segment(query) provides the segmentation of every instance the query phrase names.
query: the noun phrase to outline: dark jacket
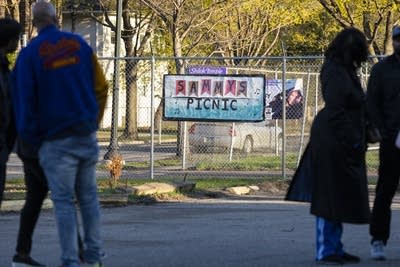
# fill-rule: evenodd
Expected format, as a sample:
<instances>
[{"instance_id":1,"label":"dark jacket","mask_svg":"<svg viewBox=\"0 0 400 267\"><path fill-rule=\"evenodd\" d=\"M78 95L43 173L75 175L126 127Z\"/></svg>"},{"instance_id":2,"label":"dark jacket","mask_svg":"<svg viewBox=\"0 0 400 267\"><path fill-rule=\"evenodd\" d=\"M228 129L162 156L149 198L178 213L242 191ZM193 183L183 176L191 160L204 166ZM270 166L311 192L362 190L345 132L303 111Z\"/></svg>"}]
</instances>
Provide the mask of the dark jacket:
<instances>
[{"instance_id":1,"label":"dark jacket","mask_svg":"<svg viewBox=\"0 0 400 267\"><path fill-rule=\"evenodd\" d=\"M355 72L331 60L326 60L321 71L321 89L326 106L317 114L312 126L309 146L295 175L292 182L305 186L299 180L311 183L311 197L311 214L333 221L352 223L368 223L370 210L369 206L365 156L366 147L365 132L365 96ZM287 196L287 200L294 200L307 201L307 196L299 197L299 193L305 191L296 189L296 186L292 185Z\"/></svg>"},{"instance_id":2,"label":"dark jacket","mask_svg":"<svg viewBox=\"0 0 400 267\"><path fill-rule=\"evenodd\" d=\"M8 60L4 57L0 55L0 164L5 164L11 151L13 147L16 135L15 125L11 106L9 77Z\"/></svg>"},{"instance_id":3,"label":"dark jacket","mask_svg":"<svg viewBox=\"0 0 400 267\"><path fill-rule=\"evenodd\" d=\"M391 55L374 65L371 72L368 84L367 95L367 105L370 118L375 126L377 126L381 134L384 139L394 139L400 128L400 62L395 55Z\"/></svg>"},{"instance_id":4,"label":"dark jacket","mask_svg":"<svg viewBox=\"0 0 400 267\"><path fill-rule=\"evenodd\" d=\"M14 83L13 96L15 117L19 136L26 142L38 147L45 140L64 138L73 135L86 135L96 131L103 104L99 102L98 95L96 69L97 60L90 46L78 35L61 31L54 24L41 29L37 36L25 47L19 53L14 71ZM101 88L102 97L101 101L105 103L107 95L107 86Z\"/></svg>"}]
</instances>

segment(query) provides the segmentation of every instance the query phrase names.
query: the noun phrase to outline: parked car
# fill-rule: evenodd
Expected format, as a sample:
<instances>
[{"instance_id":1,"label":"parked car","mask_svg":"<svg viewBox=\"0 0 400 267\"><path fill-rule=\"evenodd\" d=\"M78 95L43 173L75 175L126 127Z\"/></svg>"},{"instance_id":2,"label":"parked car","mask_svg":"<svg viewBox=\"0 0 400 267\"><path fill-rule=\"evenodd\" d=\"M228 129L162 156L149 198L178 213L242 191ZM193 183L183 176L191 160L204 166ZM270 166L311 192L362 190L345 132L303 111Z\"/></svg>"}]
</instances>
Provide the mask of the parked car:
<instances>
[{"instance_id":1,"label":"parked car","mask_svg":"<svg viewBox=\"0 0 400 267\"><path fill-rule=\"evenodd\" d=\"M230 149L232 144L234 150L240 150L247 153L262 149L280 149L282 137L282 128L271 125L266 121L261 122L253 123L202 122L196 122L192 124L188 131L189 135L189 145L192 152L200 152L218 149Z\"/></svg>"}]
</instances>

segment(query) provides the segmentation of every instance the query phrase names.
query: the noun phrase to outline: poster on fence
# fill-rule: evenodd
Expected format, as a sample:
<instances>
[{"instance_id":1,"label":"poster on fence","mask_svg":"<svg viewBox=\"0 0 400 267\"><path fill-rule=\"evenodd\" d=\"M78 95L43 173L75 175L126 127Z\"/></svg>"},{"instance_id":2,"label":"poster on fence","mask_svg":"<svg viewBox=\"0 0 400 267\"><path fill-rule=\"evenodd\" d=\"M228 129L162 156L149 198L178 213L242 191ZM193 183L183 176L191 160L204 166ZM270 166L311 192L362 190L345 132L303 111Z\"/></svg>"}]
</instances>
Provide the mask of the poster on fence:
<instances>
[{"instance_id":1,"label":"poster on fence","mask_svg":"<svg viewBox=\"0 0 400 267\"><path fill-rule=\"evenodd\" d=\"M266 82L266 98L265 119L283 119L283 102L285 102L286 108L286 119L298 119L303 117L303 79L287 79L285 83L286 95L286 101L283 101L282 84L282 80L276 79L267 79Z\"/></svg>"},{"instance_id":2,"label":"poster on fence","mask_svg":"<svg viewBox=\"0 0 400 267\"><path fill-rule=\"evenodd\" d=\"M265 76L261 75L164 75L163 90L164 107L163 112L163 116L165 120L172 120L193 121L197 120L216 121L251 121L255 122L264 120L265 94Z\"/></svg>"}]
</instances>

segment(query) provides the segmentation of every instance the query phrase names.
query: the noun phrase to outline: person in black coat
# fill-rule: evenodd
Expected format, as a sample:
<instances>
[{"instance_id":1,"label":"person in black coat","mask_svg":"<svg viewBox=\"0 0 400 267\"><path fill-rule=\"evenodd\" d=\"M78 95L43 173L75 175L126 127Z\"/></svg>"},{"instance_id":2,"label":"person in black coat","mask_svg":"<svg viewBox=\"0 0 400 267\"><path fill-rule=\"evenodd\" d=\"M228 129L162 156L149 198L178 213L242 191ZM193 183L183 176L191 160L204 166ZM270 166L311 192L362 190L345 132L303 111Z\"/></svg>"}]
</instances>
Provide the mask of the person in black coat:
<instances>
[{"instance_id":1,"label":"person in black coat","mask_svg":"<svg viewBox=\"0 0 400 267\"><path fill-rule=\"evenodd\" d=\"M386 256L384 250L390 235L391 213L391 204L399 184L400 172L399 166L400 160L400 149L395 146L395 139L400 130L400 26L394 26L392 33L393 48L394 53L376 64L372 68L368 83L367 96L367 107L373 124L377 126L382 137L380 144L379 155L379 161L378 180L376 188L376 192L371 217L370 227L371 243L371 257L376 260L384 260Z\"/></svg>"},{"instance_id":2,"label":"person in black coat","mask_svg":"<svg viewBox=\"0 0 400 267\"><path fill-rule=\"evenodd\" d=\"M9 62L7 58L7 54L15 52L17 48L20 34L22 28L18 22L9 18L1 18L0 21L0 208L2 202L5 185L6 175L6 165L9 155L11 152L15 141L16 135L15 122L14 124L10 95L10 75Z\"/></svg>"},{"instance_id":3,"label":"person in black coat","mask_svg":"<svg viewBox=\"0 0 400 267\"><path fill-rule=\"evenodd\" d=\"M18 46L19 37L22 31L22 27L16 20L9 18L1 18L0 21L0 115L0 207L2 200L6 176L6 163L15 143L17 136L11 102L11 84L11 73L9 67L10 64L7 58L7 54L15 52ZM26 266L45 266L32 259L29 255L31 250L33 231L40 212L41 206L48 190L44 174L39 164L35 164L34 160L31 160L32 153L27 153L28 150L20 145L18 145L17 152L23 162L25 177L25 182L27 190L25 205L21 212L20 228L18 234L17 253L19 254L14 257L13 266L18 264ZM17 261L14 260L18 257Z\"/></svg>"},{"instance_id":4,"label":"person in black coat","mask_svg":"<svg viewBox=\"0 0 400 267\"><path fill-rule=\"evenodd\" d=\"M355 263L359 262L360 258L345 252L341 239L343 230L342 223L368 224L370 215L365 156L367 146L366 139L366 118L365 95L356 72L363 62L367 60L368 54L368 48L366 38L362 32L354 28L346 28L339 33L330 44L325 53L325 60L320 73L322 95L325 103L324 107L317 115L312 124L310 140L287 193L286 200L311 201L311 214L316 215L316 262L332 264Z\"/></svg>"},{"instance_id":5,"label":"person in black coat","mask_svg":"<svg viewBox=\"0 0 400 267\"><path fill-rule=\"evenodd\" d=\"M41 212L42 205L48 193L48 187L45 175L39 163L37 148L30 145L25 142L20 138L17 137L16 146L16 151L23 164L24 174L24 178L26 189L26 196L24 205L21 211L19 225L16 248L16 252L12 260L12 266L47 266L32 258L30 255L32 247L32 239L35 227Z\"/></svg>"}]
</instances>

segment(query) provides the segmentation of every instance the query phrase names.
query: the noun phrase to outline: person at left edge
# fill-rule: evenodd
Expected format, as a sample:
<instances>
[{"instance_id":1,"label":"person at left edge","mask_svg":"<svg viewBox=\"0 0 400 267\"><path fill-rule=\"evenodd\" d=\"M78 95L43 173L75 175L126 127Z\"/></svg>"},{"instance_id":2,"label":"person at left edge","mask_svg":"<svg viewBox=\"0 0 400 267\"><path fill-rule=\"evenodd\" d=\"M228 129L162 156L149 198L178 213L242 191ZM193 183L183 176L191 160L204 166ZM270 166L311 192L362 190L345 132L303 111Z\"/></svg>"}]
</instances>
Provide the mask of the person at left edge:
<instances>
[{"instance_id":1,"label":"person at left edge","mask_svg":"<svg viewBox=\"0 0 400 267\"><path fill-rule=\"evenodd\" d=\"M10 71L9 67L10 63L7 58L7 54L15 52L18 46L19 37L22 29L21 25L13 19L9 18L1 18L0 21L0 209L2 203L6 177L6 164L14 144L16 136L15 124L13 118L11 101L10 96Z\"/></svg>"}]
</instances>

